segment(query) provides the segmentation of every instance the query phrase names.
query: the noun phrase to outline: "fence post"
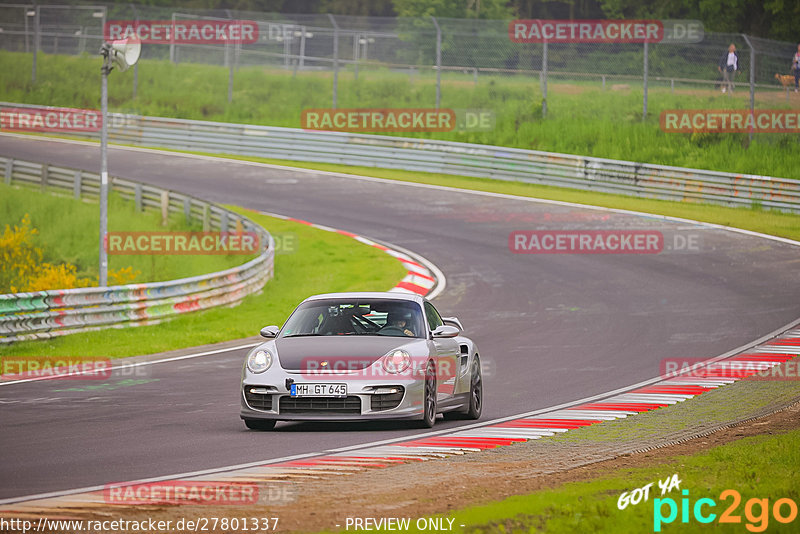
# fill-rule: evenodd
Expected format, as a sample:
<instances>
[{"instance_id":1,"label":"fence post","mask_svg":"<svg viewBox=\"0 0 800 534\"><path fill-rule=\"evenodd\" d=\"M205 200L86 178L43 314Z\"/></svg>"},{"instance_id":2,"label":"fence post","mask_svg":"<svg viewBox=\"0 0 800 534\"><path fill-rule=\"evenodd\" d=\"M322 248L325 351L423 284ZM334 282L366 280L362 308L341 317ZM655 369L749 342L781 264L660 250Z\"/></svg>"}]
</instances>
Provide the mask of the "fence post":
<instances>
[{"instance_id":1,"label":"fence post","mask_svg":"<svg viewBox=\"0 0 800 534\"><path fill-rule=\"evenodd\" d=\"M646 39L644 43L643 76L643 120L645 120L647 115L648 109L648 68L649 44Z\"/></svg>"},{"instance_id":2,"label":"fence post","mask_svg":"<svg viewBox=\"0 0 800 534\"><path fill-rule=\"evenodd\" d=\"M161 192L161 206L162 226L168 226L169 208L169 191L165 190Z\"/></svg>"},{"instance_id":3,"label":"fence post","mask_svg":"<svg viewBox=\"0 0 800 534\"><path fill-rule=\"evenodd\" d=\"M227 211L223 210L220 214L220 232L223 233L227 232L229 224L228 215Z\"/></svg>"},{"instance_id":4,"label":"fence post","mask_svg":"<svg viewBox=\"0 0 800 534\"><path fill-rule=\"evenodd\" d=\"M743 39L745 40L750 50L749 80L750 84L750 110L752 116L754 113L754 101L755 79L755 49L746 34L742 34ZM749 141L752 142L753 136L752 126L749 133Z\"/></svg>"},{"instance_id":5,"label":"fence post","mask_svg":"<svg viewBox=\"0 0 800 534\"><path fill-rule=\"evenodd\" d=\"M22 6L23 12L24 23L25 39L25 52L26 54L30 52L30 47L29 40L30 42L29 28L28 17L29 19L28 10L28 6Z\"/></svg>"},{"instance_id":6,"label":"fence post","mask_svg":"<svg viewBox=\"0 0 800 534\"><path fill-rule=\"evenodd\" d=\"M185 197L183 201L183 205L185 217L187 224L191 224L191 200L189 197Z\"/></svg>"},{"instance_id":7,"label":"fence post","mask_svg":"<svg viewBox=\"0 0 800 534\"><path fill-rule=\"evenodd\" d=\"M82 191L82 170L76 170L74 174L73 183L73 192L74 198L80 200Z\"/></svg>"},{"instance_id":8,"label":"fence post","mask_svg":"<svg viewBox=\"0 0 800 534\"><path fill-rule=\"evenodd\" d=\"M143 207L142 194L143 193L141 184L137 183L134 187L134 193L135 211L139 212L143 211Z\"/></svg>"},{"instance_id":9,"label":"fence post","mask_svg":"<svg viewBox=\"0 0 800 534\"><path fill-rule=\"evenodd\" d=\"M359 39L360 37L358 33L353 33L354 45L354 51L353 55L354 61L354 78L357 82L358 78L359 68Z\"/></svg>"},{"instance_id":10,"label":"fence post","mask_svg":"<svg viewBox=\"0 0 800 534\"><path fill-rule=\"evenodd\" d=\"M228 81L228 93L227 98L229 105L232 101L233 92L234 74L234 60L228 56L233 55L233 51L230 43L226 43L225 54L228 59L229 72Z\"/></svg>"},{"instance_id":11,"label":"fence post","mask_svg":"<svg viewBox=\"0 0 800 534\"><path fill-rule=\"evenodd\" d=\"M203 203L202 213L203 231L206 232L210 231L210 215L209 204L206 202Z\"/></svg>"},{"instance_id":12,"label":"fence post","mask_svg":"<svg viewBox=\"0 0 800 534\"><path fill-rule=\"evenodd\" d=\"M13 167L14 162L13 158L8 158L6 161L5 175L4 180L6 185L11 185L12 181Z\"/></svg>"},{"instance_id":13,"label":"fence post","mask_svg":"<svg viewBox=\"0 0 800 534\"><path fill-rule=\"evenodd\" d=\"M49 171L49 166L47 163L43 163L41 173L41 191L44 192L46 191L48 185Z\"/></svg>"},{"instance_id":14,"label":"fence post","mask_svg":"<svg viewBox=\"0 0 800 534\"><path fill-rule=\"evenodd\" d=\"M177 64L177 53L174 35L174 32L170 32L170 61L175 64ZM175 28L176 20L176 13L173 13L171 19L172 17L172 28Z\"/></svg>"},{"instance_id":15,"label":"fence post","mask_svg":"<svg viewBox=\"0 0 800 534\"><path fill-rule=\"evenodd\" d=\"M542 95L543 93L542 104L542 118L546 117L547 113L547 95L548 61L548 43L545 41L543 44L542 69L541 73Z\"/></svg>"},{"instance_id":16,"label":"fence post","mask_svg":"<svg viewBox=\"0 0 800 534\"><path fill-rule=\"evenodd\" d=\"M228 83L228 94L227 96L229 105L232 102L235 64L235 50L234 45L230 40L226 40L225 45L225 63L229 70ZM225 9L229 19L233 19L230 9Z\"/></svg>"},{"instance_id":17,"label":"fence post","mask_svg":"<svg viewBox=\"0 0 800 534\"><path fill-rule=\"evenodd\" d=\"M138 73L139 61L137 61L134 66L133 78L132 99L135 100L137 96L138 80ZM134 18L137 24L139 20L138 11L135 4L129 2L129 5L132 9L134 14ZM104 32L105 30L105 23L104 25Z\"/></svg>"},{"instance_id":18,"label":"fence post","mask_svg":"<svg viewBox=\"0 0 800 534\"><path fill-rule=\"evenodd\" d=\"M333 92L332 98L333 100L332 106L335 110L337 108L338 92L338 71L339 67L338 56L338 48L339 28L332 14L328 13L328 16L334 28L334 41L333 45L334 65Z\"/></svg>"},{"instance_id":19,"label":"fence post","mask_svg":"<svg viewBox=\"0 0 800 534\"><path fill-rule=\"evenodd\" d=\"M301 37L300 50L299 66L302 71L304 68L305 53L306 43L306 27L302 25L301 29L302 33Z\"/></svg>"},{"instance_id":20,"label":"fence post","mask_svg":"<svg viewBox=\"0 0 800 534\"><path fill-rule=\"evenodd\" d=\"M32 66L32 83L36 83L37 77L37 62L40 43L40 7L37 5L34 12L34 46Z\"/></svg>"},{"instance_id":21,"label":"fence post","mask_svg":"<svg viewBox=\"0 0 800 534\"><path fill-rule=\"evenodd\" d=\"M432 15L431 18L435 26L437 34L436 39L436 75L437 73L436 82L436 103L435 108L438 110L440 106L441 92L441 54L442 38L441 29L436 18Z\"/></svg>"}]
</instances>

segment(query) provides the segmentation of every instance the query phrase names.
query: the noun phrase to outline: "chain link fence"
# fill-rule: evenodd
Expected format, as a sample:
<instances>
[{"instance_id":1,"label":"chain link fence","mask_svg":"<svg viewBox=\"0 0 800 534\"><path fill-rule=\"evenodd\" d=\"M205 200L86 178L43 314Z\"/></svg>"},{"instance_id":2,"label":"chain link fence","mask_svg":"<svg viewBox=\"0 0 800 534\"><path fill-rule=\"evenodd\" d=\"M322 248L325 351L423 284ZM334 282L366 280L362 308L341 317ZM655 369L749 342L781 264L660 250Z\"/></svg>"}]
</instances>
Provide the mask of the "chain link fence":
<instances>
[{"instance_id":1,"label":"chain link fence","mask_svg":"<svg viewBox=\"0 0 800 534\"><path fill-rule=\"evenodd\" d=\"M722 76L716 67L731 42L739 48L741 73L736 78L737 90L751 90L753 104L789 102L791 87L781 85L775 74L788 75L796 44L737 34L706 33L701 42L690 44L664 43L637 44L583 43L518 44L509 39L509 21L456 19L365 17L263 13L231 10L199 10L166 8L132 4L63 6L59 5L0 4L0 49L33 54L31 79L36 80L37 54L95 54L103 41L103 24L113 20L252 20L258 24L258 39L253 43L201 44L146 44L143 50L142 60L169 60L175 64L196 63L226 66L230 71L227 99L232 100L237 69L250 66L284 70L295 76L316 72L332 73L330 103L337 107L339 75L356 80L387 72L402 74L412 80L428 78L437 85L430 106L437 106L449 87L515 80L541 86L543 113L546 109L548 90L552 94L563 90L557 84L583 85L611 90L643 90L643 115L647 115L647 93L653 89L702 93L720 89ZM132 79L136 95L138 79L135 73Z\"/></svg>"}]
</instances>

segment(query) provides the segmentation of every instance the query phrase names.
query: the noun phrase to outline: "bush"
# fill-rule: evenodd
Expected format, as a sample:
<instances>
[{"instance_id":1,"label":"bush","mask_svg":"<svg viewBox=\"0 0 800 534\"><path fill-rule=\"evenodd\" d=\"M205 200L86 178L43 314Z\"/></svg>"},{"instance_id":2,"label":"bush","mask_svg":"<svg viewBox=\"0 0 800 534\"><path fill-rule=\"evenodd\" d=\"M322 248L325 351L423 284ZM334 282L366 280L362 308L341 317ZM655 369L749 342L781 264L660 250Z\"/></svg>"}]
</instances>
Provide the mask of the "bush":
<instances>
[{"instance_id":1,"label":"bush","mask_svg":"<svg viewBox=\"0 0 800 534\"><path fill-rule=\"evenodd\" d=\"M0 262L4 266L0 273L0 293L12 293L95 286L97 282L89 278L79 278L76 273L76 266L67 263L53 264L43 262L43 251L34 243L39 230L32 228L29 214L24 215L19 225L6 225L0 240Z\"/></svg>"}]
</instances>

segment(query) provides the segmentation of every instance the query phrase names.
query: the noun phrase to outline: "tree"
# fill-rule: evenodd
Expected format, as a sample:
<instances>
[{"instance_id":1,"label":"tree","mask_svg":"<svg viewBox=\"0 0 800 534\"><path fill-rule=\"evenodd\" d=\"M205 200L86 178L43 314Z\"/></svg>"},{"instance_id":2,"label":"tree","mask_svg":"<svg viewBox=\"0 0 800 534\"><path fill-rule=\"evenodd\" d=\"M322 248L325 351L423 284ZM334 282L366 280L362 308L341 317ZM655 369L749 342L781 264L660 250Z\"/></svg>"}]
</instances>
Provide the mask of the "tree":
<instances>
[{"instance_id":1,"label":"tree","mask_svg":"<svg viewBox=\"0 0 800 534\"><path fill-rule=\"evenodd\" d=\"M447 18L509 19L514 17L514 10L508 6L509 2L505 0L393 0L395 12L402 17L416 17L427 18L431 16Z\"/></svg>"}]
</instances>

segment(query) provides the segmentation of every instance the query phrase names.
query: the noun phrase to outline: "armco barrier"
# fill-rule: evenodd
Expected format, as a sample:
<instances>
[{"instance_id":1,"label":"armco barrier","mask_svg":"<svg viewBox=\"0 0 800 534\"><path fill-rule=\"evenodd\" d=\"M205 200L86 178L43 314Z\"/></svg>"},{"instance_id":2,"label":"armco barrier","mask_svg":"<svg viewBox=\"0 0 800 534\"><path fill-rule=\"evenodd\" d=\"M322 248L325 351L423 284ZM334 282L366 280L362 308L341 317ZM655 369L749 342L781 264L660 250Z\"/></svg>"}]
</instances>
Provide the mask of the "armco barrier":
<instances>
[{"instance_id":1,"label":"armco barrier","mask_svg":"<svg viewBox=\"0 0 800 534\"><path fill-rule=\"evenodd\" d=\"M679 201L706 202L734 206L757 206L800 213L800 180L718 172L492 146L422 139L350 133L310 131L299 129L115 114L109 114L109 139L116 143L196 151L254 156L300 161L333 163L469 176L524 182ZM47 109L41 106L0 103L4 107L14 108ZM70 133L98 140L99 132Z\"/></svg>"},{"instance_id":2,"label":"armco barrier","mask_svg":"<svg viewBox=\"0 0 800 534\"><path fill-rule=\"evenodd\" d=\"M111 190L135 201L138 209L159 208L165 218L169 212L183 213L187 220L202 221L204 230L257 232L265 248L257 257L239 266L224 271L171 281L108 287L81 288L0 295L0 344L21 340L46 338L93 329L155 323L175 315L217 306L237 304L247 295L260 291L273 274L275 246L271 235L258 225L241 215L195 198L114 177L109 179ZM93 173L0 157L0 169L4 169L5 184L41 185L42 190L54 189L73 194L76 198L97 197L99 193L99 176Z\"/></svg>"}]
</instances>

